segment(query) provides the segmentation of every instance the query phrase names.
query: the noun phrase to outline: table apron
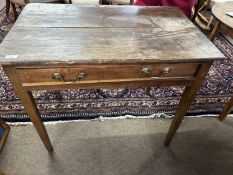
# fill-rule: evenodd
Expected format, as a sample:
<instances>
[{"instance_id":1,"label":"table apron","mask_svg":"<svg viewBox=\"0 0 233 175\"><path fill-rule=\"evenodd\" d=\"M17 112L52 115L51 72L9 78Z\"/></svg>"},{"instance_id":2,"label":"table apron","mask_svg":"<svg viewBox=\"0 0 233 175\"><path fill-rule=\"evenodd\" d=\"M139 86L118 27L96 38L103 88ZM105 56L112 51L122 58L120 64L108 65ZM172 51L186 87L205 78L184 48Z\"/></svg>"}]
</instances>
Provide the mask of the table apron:
<instances>
[{"instance_id":1,"label":"table apron","mask_svg":"<svg viewBox=\"0 0 233 175\"><path fill-rule=\"evenodd\" d=\"M126 80L98 81L100 82L91 81L87 82L69 83L56 82L52 83L50 82L46 83L22 83L22 85L25 89L29 91L44 90L55 90L76 89L85 89L106 88L116 88L137 87L144 87L165 86L191 86L192 82L196 79L193 77L178 77L176 78L165 78L157 79L149 80L151 79L137 80Z\"/></svg>"}]
</instances>

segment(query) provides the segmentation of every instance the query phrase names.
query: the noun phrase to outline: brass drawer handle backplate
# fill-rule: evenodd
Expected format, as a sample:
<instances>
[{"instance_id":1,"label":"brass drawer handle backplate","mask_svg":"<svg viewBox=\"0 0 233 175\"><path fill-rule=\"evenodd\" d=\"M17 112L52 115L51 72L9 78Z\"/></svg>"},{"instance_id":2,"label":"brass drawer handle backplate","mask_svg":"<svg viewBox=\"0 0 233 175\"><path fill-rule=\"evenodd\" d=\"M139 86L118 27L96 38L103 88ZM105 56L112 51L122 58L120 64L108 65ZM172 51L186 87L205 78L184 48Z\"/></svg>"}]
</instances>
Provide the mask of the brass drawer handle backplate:
<instances>
[{"instance_id":1,"label":"brass drawer handle backplate","mask_svg":"<svg viewBox=\"0 0 233 175\"><path fill-rule=\"evenodd\" d=\"M150 69L146 67L147 68L143 68L142 71L145 75L147 78L158 78L164 75L168 75L171 71L172 70L168 67L164 68L158 75L159 76L154 76L150 75L152 74Z\"/></svg>"},{"instance_id":2,"label":"brass drawer handle backplate","mask_svg":"<svg viewBox=\"0 0 233 175\"><path fill-rule=\"evenodd\" d=\"M86 73L82 72L80 72L77 76L75 80L67 80L65 79L63 74L59 73L53 73L52 76L53 79L59 80L66 83L77 83L81 80L85 78L87 76Z\"/></svg>"}]
</instances>

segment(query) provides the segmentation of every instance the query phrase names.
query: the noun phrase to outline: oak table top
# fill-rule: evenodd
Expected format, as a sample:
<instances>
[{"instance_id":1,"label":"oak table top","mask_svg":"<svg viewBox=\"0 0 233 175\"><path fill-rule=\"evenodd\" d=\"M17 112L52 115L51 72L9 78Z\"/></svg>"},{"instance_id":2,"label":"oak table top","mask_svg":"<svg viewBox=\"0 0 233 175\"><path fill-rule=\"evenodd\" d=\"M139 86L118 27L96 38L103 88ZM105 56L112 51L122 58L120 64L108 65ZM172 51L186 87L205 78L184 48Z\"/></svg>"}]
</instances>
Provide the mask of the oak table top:
<instances>
[{"instance_id":1,"label":"oak table top","mask_svg":"<svg viewBox=\"0 0 233 175\"><path fill-rule=\"evenodd\" d=\"M220 51L216 48L200 30L195 27L183 13L176 7L107 6L87 6L56 4L28 4L23 10L15 24L2 43L0 49L0 61L6 74L14 87L18 95L20 100L45 146L51 152L53 148L32 94L33 90L50 90L78 89L128 87L145 87L146 89L156 86L186 86L184 91L174 118L166 137L164 144L168 146L180 125L193 99L213 62L224 57Z\"/></svg>"},{"instance_id":2,"label":"oak table top","mask_svg":"<svg viewBox=\"0 0 233 175\"><path fill-rule=\"evenodd\" d=\"M0 53L0 64L31 64L38 63L42 64L57 63L85 63L92 64L115 63L134 63L145 62L149 63L170 61L175 62L204 61L222 58L224 57L217 48L208 40L206 36L189 21L177 7L150 7L128 6L102 6L98 7L58 4L28 4L23 10L14 26L1 44Z\"/></svg>"}]
</instances>

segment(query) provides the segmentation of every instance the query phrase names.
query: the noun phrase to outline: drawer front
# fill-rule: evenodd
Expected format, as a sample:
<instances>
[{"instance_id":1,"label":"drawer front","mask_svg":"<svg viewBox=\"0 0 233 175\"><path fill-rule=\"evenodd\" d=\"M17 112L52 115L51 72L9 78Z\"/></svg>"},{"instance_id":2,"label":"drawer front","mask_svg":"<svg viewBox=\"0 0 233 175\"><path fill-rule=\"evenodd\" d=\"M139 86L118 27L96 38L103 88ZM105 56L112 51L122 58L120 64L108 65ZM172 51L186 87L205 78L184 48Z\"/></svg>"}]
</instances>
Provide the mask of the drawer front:
<instances>
[{"instance_id":1,"label":"drawer front","mask_svg":"<svg viewBox=\"0 0 233 175\"><path fill-rule=\"evenodd\" d=\"M118 81L120 79L136 79L145 79L145 80L149 78L153 79L166 77L182 78L182 77L186 78L194 76L198 68L199 64L194 64L188 63L186 64L164 64L142 65L118 65L92 66L94 65L86 66L63 67L45 68L41 67L29 68L17 68L17 74L19 78L22 83L27 83L50 82L57 82L72 83L76 83L80 81L95 81L100 82L101 80L106 82L108 80L114 81L114 80Z\"/></svg>"}]
</instances>

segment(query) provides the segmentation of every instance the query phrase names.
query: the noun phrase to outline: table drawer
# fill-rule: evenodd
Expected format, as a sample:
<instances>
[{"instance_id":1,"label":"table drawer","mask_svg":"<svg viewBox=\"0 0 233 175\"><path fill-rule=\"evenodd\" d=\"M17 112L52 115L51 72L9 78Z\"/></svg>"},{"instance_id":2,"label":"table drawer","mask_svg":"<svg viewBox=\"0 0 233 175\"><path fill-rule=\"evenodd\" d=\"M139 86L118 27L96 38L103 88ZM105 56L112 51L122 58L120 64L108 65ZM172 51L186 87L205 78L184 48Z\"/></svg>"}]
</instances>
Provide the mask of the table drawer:
<instances>
[{"instance_id":1,"label":"table drawer","mask_svg":"<svg viewBox=\"0 0 233 175\"><path fill-rule=\"evenodd\" d=\"M166 77L193 77L195 74L199 64L194 64L189 63L185 64L164 64L142 65L116 65L94 66L92 65L72 67L63 67L45 68L41 67L29 68L17 68L17 74L22 83L50 82L59 82L72 83L76 83L80 81L101 81L101 80L105 81L109 80L130 79L146 79L150 78L153 79Z\"/></svg>"}]
</instances>

